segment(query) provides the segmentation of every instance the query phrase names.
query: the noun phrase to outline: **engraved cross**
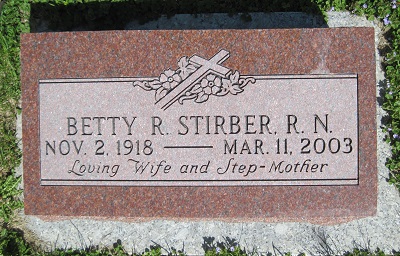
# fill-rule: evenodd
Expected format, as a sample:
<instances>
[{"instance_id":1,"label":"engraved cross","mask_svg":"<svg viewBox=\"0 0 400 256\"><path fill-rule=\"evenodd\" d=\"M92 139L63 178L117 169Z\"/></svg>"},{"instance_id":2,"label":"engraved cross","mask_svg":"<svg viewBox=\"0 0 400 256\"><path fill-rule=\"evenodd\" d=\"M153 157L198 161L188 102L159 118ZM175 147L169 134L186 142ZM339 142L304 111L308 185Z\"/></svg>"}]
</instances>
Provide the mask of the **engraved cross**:
<instances>
[{"instance_id":1,"label":"engraved cross","mask_svg":"<svg viewBox=\"0 0 400 256\"><path fill-rule=\"evenodd\" d=\"M184 94L190 87L192 85L199 81L210 71L224 77L230 72L230 70L220 65L223 62L230 56L228 51L224 50L221 50L209 60L207 60L195 55L190 58L189 61L192 64L199 67L196 71L189 76L170 92L166 96L159 100L156 104L160 104L162 109L165 110L178 100L180 96Z\"/></svg>"}]
</instances>

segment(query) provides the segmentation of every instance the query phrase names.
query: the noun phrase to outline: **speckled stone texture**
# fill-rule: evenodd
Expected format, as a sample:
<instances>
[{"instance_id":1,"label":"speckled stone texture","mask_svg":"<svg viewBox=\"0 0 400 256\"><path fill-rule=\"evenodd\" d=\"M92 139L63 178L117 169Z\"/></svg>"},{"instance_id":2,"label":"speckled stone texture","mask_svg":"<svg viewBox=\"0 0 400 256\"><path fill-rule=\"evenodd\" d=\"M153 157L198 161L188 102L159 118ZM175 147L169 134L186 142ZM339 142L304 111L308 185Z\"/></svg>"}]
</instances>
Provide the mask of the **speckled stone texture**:
<instances>
[{"instance_id":1,"label":"speckled stone texture","mask_svg":"<svg viewBox=\"0 0 400 256\"><path fill-rule=\"evenodd\" d=\"M375 82L374 29L370 28L342 28L334 29L241 30L139 31L122 31L26 34L21 37L24 165L24 191L25 215L80 216L179 219L196 219L285 220L310 221L319 219L332 223L376 214L377 200L377 169L376 165ZM359 186L270 186L236 187L97 187L40 186L38 83L39 79L72 78L137 77L154 77L159 75L160 67L174 67L180 57L193 53L203 56L211 56L220 49L230 49L231 57L225 61L225 65L244 74L295 74L358 73L359 135Z\"/></svg>"}]
</instances>

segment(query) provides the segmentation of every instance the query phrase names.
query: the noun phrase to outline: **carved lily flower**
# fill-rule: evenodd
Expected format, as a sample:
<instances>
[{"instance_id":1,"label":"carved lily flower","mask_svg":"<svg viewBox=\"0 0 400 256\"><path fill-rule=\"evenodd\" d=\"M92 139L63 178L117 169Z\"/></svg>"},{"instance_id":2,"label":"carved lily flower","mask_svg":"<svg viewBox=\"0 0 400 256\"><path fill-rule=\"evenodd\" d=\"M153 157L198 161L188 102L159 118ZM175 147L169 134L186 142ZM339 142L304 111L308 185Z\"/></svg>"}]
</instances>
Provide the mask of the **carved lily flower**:
<instances>
[{"instance_id":1,"label":"carved lily flower","mask_svg":"<svg viewBox=\"0 0 400 256\"><path fill-rule=\"evenodd\" d=\"M219 92L221 91L222 82L220 77L214 76L216 75L209 74L204 78L190 90L189 95L197 95L195 102L200 103L207 101L210 95L215 95Z\"/></svg>"},{"instance_id":2,"label":"carved lily flower","mask_svg":"<svg viewBox=\"0 0 400 256\"><path fill-rule=\"evenodd\" d=\"M222 82L220 77L216 77L215 75L210 74L208 75L207 75L205 79L202 80L200 85L201 85L205 94L209 95L218 93L221 89Z\"/></svg>"},{"instance_id":3,"label":"carved lily flower","mask_svg":"<svg viewBox=\"0 0 400 256\"><path fill-rule=\"evenodd\" d=\"M160 75L160 79L159 79L161 83L163 88L168 90L172 89L178 85L182 80L180 76L174 71L170 69L169 69Z\"/></svg>"}]
</instances>

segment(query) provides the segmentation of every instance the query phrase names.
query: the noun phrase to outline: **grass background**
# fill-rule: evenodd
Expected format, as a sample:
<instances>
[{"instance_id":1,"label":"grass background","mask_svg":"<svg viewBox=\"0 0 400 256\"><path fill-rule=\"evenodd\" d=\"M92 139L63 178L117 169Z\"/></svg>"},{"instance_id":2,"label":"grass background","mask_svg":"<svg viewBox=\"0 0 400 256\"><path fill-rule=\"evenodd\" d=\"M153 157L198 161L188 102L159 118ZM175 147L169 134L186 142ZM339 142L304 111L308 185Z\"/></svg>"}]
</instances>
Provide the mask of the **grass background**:
<instances>
[{"instance_id":1,"label":"grass background","mask_svg":"<svg viewBox=\"0 0 400 256\"><path fill-rule=\"evenodd\" d=\"M289 1L273 0L145 0L123 1L77 0L0 0L0 225L0 255L128 255L118 240L112 248L100 248L96 246L82 250L56 250L52 252L45 252L24 240L23 231L13 228L14 213L24 206L19 197L22 192L18 187L22 177L16 177L14 169L20 164L22 156L16 136L16 116L21 113L20 94L20 52L19 35L30 30L31 26L35 26L34 20L47 18L50 28L62 31L67 31L82 25L91 30L123 29L125 23L135 18L144 23L150 20L156 19L162 15L172 16L179 13L187 13L191 14L224 12L234 14L239 12L244 20L252 19L248 12L304 12L322 15L331 10L346 10L357 15L364 15L369 19L375 19L381 23L386 43L381 45L380 52L384 58L382 64L386 77L386 85L381 90L384 100L383 107L388 113L383 129L387 132L386 141L392 147L392 157L386 161L390 172L388 182L400 189L400 56L399 52L400 32L400 20L399 15L400 3L395 0L293 0ZM203 245L205 255L255 255L258 253L247 251L234 241L228 240ZM184 253L154 244L138 255L183 255ZM351 252L343 255L385 255L382 251L356 248ZM321 253L328 256L336 253L328 247ZM290 255L290 253L277 251L270 255ZM400 255L400 252L393 252L392 255Z\"/></svg>"}]
</instances>

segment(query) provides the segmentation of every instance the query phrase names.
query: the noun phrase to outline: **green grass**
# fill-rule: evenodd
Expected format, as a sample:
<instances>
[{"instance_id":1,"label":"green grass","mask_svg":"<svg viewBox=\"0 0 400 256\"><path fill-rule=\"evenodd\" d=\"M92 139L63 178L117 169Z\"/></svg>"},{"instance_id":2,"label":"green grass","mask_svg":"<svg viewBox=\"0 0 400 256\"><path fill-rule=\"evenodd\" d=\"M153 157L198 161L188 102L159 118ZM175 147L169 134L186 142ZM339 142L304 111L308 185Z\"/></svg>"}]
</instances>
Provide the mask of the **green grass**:
<instances>
[{"instance_id":1,"label":"green grass","mask_svg":"<svg viewBox=\"0 0 400 256\"><path fill-rule=\"evenodd\" d=\"M388 182L400 189L400 54L399 50L400 36L400 1L398 8L394 8L393 3L388 0L293 0L289 1L273 0L161 0L112 1L83 0L9 0L2 0L0 4L0 186L0 255L127 255L133 252L127 252L117 240L113 248L105 248L93 247L82 250L57 249L52 252L45 253L39 248L34 247L24 240L24 234L19 230L13 228L13 213L24 206L18 197L22 192L17 189L21 179L15 176L14 169L20 164L21 155L16 137L15 119L20 110L20 80L19 37L21 33L29 31L29 18L31 14L31 2L36 14L50 13L52 23L66 30L78 24L87 24L89 28L97 29L117 28L115 20L127 20L134 15L143 22L157 18L162 14L172 15L178 13L191 13L226 12L231 13L261 11L269 12L284 11L302 11L322 14L331 9L340 10L347 10L353 13L381 21L387 42L380 50L385 59L383 65L387 81L385 86L381 90L384 100L383 107L388 113L383 129L388 133L386 140L391 146L393 156L387 160L387 165L391 172ZM237 244L230 244L225 241L203 245L204 255L222 255L226 256L257 255L257 252L249 251ZM135 254L149 256L162 255L184 255L184 253L169 248L165 248L155 245L143 252ZM366 249L355 249L342 255L351 256L386 255L378 249L374 251ZM275 251L268 255L290 255L290 253ZM69 15L62 16L57 12L69 10ZM327 250L326 255L334 253ZM400 255L398 251L391 255Z\"/></svg>"},{"instance_id":2,"label":"green grass","mask_svg":"<svg viewBox=\"0 0 400 256\"><path fill-rule=\"evenodd\" d=\"M15 122L16 116L19 111L20 91L19 71L20 67L19 54L19 36L21 32L28 31L29 6L19 1L10 1L2 5L0 20L0 196L1 200L0 211L0 216L3 220L4 226L8 223L14 210L24 205L18 200L16 200L16 196L22 192L16 190L21 179L14 176L14 169L20 164L21 158L21 153L17 145Z\"/></svg>"},{"instance_id":3,"label":"green grass","mask_svg":"<svg viewBox=\"0 0 400 256\"><path fill-rule=\"evenodd\" d=\"M19 35L29 30L28 22L29 12L29 5L21 1L7 1L2 6L0 18L0 197L1 201L0 210L0 216L3 221L3 226L7 226L14 210L22 207L24 205L15 197L22 192L17 190L17 187L20 182L20 178L16 178L13 170L20 164L21 158L21 153L17 144L15 122L16 116L20 109L19 105L20 97L20 87L19 74L20 70L19 49Z\"/></svg>"}]
</instances>

